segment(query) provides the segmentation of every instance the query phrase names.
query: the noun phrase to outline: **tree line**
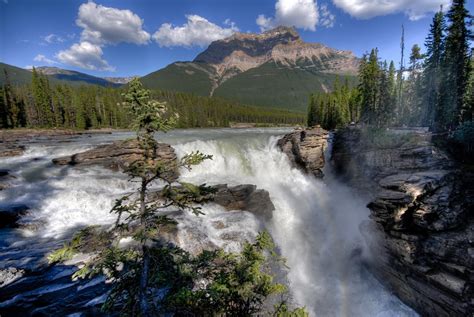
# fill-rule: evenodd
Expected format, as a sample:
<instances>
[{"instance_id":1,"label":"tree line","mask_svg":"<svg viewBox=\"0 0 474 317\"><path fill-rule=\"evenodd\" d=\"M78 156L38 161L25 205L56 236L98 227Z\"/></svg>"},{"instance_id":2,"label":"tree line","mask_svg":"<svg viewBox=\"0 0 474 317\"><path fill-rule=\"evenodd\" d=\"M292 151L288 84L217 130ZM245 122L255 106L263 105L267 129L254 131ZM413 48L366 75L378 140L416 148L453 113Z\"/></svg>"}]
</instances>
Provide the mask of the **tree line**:
<instances>
[{"instance_id":1,"label":"tree line","mask_svg":"<svg viewBox=\"0 0 474 317\"><path fill-rule=\"evenodd\" d=\"M80 129L103 128L128 128L132 119L122 101L124 89L86 85L75 87L65 84L50 85L48 77L33 68L31 85L13 86L10 82L5 69L6 82L0 89L0 128L16 128L20 127L39 128L61 128ZM272 125L282 124L295 125L304 124L304 114L281 110L242 105L224 99L204 97L181 93L153 91L152 95L158 100L168 103L170 112L178 114L177 127L182 128L207 127L226 127L235 122L258 123Z\"/></svg>"},{"instance_id":2,"label":"tree line","mask_svg":"<svg viewBox=\"0 0 474 317\"><path fill-rule=\"evenodd\" d=\"M307 124L311 126L318 124L327 129L332 129L346 125L351 122L358 122L377 127L400 126L425 126L436 132L451 131L473 125L474 97L474 78L472 54L469 43L474 39L470 28L474 21L465 6L465 0L453 0L450 10L445 14L442 9L434 15L425 44L425 52L422 53L420 46L416 44L411 49L408 66L404 66L404 30L402 29L401 49L402 51L400 65L397 71L394 62L380 61L378 49L373 49L362 57L359 70L357 87L352 88L345 84L341 86L336 82L334 91L326 94L315 94L311 96L308 109Z\"/></svg>"}]
</instances>

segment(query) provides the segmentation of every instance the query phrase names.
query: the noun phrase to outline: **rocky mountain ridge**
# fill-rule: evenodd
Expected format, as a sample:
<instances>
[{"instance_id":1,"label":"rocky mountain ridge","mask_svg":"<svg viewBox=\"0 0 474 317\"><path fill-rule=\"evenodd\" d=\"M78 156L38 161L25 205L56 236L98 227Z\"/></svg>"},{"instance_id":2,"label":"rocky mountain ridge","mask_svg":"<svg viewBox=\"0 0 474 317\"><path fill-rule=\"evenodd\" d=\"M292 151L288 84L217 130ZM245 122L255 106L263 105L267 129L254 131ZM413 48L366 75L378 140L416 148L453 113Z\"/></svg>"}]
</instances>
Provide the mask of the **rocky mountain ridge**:
<instances>
[{"instance_id":1,"label":"rocky mountain ridge","mask_svg":"<svg viewBox=\"0 0 474 317\"><path fill-rule=\"evenodd\" d=\"M227 38L213 42L191 62L180 62L174 63L163 69L143 77L144 84L150 88L188 92L200 95L224 97L246 103L264 106L275 106L294 110L296 106L300 112L306 107L308 95L313 92L330 90L334 81L337 76L346 76L354 78L358 72L359 59L350 52L334 49L318 43L305 43L294 28L284 27L278 27L260 34L244 33L237 33Z\"/></svg>"},{"instance_id":2,"label":"rocky mountain ridge","mask_svg":"<svg viewBox=\"0 0 474 317\"><path fill-rule=\"evenodd\" d=\"M211 97L216 88L227 80L250 69L258 67L266 63L271 62L284 67L303 67L298 64L304 64L304 68L320 68L321 72L340 74L357 74L358 60L351 52L336 50L317 43L305 43L294 28L280 26L261 34L237 33L228 38L211 43L208 48L193 60L198 63L206 63L212 66L215 72L213 78L213 88L210 93ZM331 57L332 61L324 63L323 62Z\"/></svg>"}]
</instances>

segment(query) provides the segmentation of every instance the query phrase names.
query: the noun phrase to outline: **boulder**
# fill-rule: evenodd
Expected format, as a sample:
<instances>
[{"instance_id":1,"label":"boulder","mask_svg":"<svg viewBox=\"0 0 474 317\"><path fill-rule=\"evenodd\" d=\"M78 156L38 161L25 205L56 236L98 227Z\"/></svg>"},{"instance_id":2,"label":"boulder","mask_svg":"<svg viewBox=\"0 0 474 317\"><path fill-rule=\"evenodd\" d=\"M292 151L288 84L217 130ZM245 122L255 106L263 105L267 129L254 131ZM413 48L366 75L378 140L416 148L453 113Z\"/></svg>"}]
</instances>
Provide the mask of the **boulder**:
<instances>
[{"instance_id":1,"label":"boulder","mask_svg":"<svg viewBox=\"0 0 474 317\"><path fill-rule=\"evenodd\" d=\"M72 155L53 159L53 163L57 165L100 165L114 170L125 169L130 166L130 164L140 158L143 152L139 147L137 139L132 139L130 140L118 141L111 144L102 145L90 150ZM165 177L172 181L176 180L178 177L178 171L176 167L176 160L177 158L173 148L169 144L159 143L156 152L158 159L166 163L169 167L169 171L166 173Z\"/></svg>"},{"instance_id":2,"label":"boulder","mask_svg":"<svg viewBox=\"0 0 474 317\"><path fill-rule=\"evenodd\" d=\"M25 273L25 271L21 269L19 269L12 267L11 267L4 269L0 269L0 288L7 286L7 285L12 283L21 278Z\"/></svg>"},{"instance_id":3,"label":"boulder","mask_svg":"<svg viewBox=\"0 0 474 317\"><path fill-rule=\"evenodd\" d=\"M257 189L256 185L245 184L247 185L241 185L229 187L228 185L218 185L214 187L218 190L213 195L212 201L217 204L222 206L228 210L244 210L252 213L261 219L267 221L271 219L275 208L267 191L262 189Z\"/></svg>"},{"instance_id":4,"label":"boulder","mask_svg":"<svg viewBox=\"0 0 474 317\"><path fill-rule=\"evenodd\" d=\"M474 172L465 169L444 151L433 144L430 133L426 131L414 131L410 132L394 130L390 131L383 137L366 136L363 130L356 127L350 127L336 133L333 147L332 162L340 177L360 191L369 196L373 200L368 204L374 224L363 228L369 248L373 255L371 268L378 278L397 294L400 299L424 316L467 316L474 311L472 273L474 269L474 253L471 248L474 237L474 223L473 219L474 201ZM378 237L378 243L373 243L374 237Z\"/></svg>"},{"instance_id":5,"label":"boulder","mask_svg":"<svg viewBox=\"0 0 474 317\"><path fill-rule=\"evenodd\" d=\"M0 143L0 157L6 157L19 156L23 155L24 151L25 151L26 147L22 145L13 144L9 143Z\"/></svg>"},{"instance_id":6,"label":"boulder","mask_svg":"<svg viewBox=\"0 0 474 317\"><path fill-rule=\"evenodd\" d=\"M325 163L324 153L327 146L328 132L320 128L311 128L313 129L297 130L286 135L278 141L277 145L288 157L293 166L301 169L305 172L319 178L324 177L322 170Z\"/></svg>"}]
</instances>

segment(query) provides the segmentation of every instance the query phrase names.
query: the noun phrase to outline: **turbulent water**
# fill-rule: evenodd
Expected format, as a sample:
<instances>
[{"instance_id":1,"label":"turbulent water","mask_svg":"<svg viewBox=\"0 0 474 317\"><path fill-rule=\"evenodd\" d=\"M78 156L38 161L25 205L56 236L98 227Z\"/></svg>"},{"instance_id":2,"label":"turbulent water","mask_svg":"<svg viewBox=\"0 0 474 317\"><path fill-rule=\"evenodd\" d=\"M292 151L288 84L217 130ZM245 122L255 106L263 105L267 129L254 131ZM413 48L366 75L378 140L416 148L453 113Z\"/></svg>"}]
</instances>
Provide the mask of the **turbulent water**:
<instances>
[{"instance_id":1,"label":"turbulent water","mask_svg":"<svg viewBox=\"0 0 474 317\"><path fill-rule=\"evenodd\" d=\"M387 291L366 271L361 263L366 254L358 225L368 217L369 212L365 207L366 203L333 178L330 167L326 167L324 181L312 178L291 167L285 155L277 149L276 142L279 136L289 131L284 129L250 129L242 130L220 129L216 130L181 130L158 136L162 142L172 143L179 157L194 150L213 155L213 161L207 161L190 171L182 171L181 179L188 182L214 184L253 184L268 191L276 209L273 218L266 229L270 231L289 267L288 278L294 300L316 316L414 316L417 315ZM42 224L39 231L24 233L48 237L60 237L70 230L88 224L110 224L114 218L109 212L114 199L134 189L123 174L112 172L98 167L76 168L51 166L52 158L85 150L99 144L132 136L126 132L78 138L69 143L55 144L32 144L24 156L0 160L1 166L15 172L17 187L0 192L0 201L24 203L32 207L32 213L23 220ZM264 226L249 212L227 212L217 205L205 205L204 216L181 216L179 238L183 247L191 250L208 245L216 245L230 251L238 250L240 240L253 238Z\"/></svg>"}]
</instances>

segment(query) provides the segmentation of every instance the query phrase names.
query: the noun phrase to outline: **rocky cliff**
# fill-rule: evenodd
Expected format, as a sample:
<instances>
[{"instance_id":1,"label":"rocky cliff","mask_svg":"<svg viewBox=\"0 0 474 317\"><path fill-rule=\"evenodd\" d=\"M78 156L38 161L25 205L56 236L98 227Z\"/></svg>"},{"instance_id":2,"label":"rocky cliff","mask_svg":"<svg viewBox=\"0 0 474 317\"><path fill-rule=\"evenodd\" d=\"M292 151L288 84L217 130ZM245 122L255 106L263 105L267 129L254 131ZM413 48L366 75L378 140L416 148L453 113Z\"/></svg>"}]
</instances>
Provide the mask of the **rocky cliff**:
<instances>
[{"instance_id":1,"label":"rocky cliff","mask_svg":"<svg viewBox=\"0 0 474 317\"><path fill-rule=\"evenodd\" d=\"M286 135L278 141L277 145L288 157L292 165L302 170L306 173L314 175L315 177L322 178L324 175L322 171L325 163L324 153L327 146L328 132L320 128L311 128L313 129L297 130Z\"/></svg>"},{"instance_id":2,"label":"rocky cliff","mask_svg":"<svg viewBox=\"0 0 474 317\"><path fill-rule=\"evenodd\" d=\"M404 130L382 131L372 134L357 128L348 128L337 133L333 147L332 162L342 178L373 199L368 205L373 221L367 221L361 228L374 255L371 267L382 282L387 284L403 301L425 316L470 316L474 310L473 296L474 242L473 212L474 208L474 173L461 166L441 149L434 145L431 134L421 130L409 131Z\"/></svg>"}]
</instances>

